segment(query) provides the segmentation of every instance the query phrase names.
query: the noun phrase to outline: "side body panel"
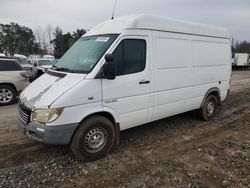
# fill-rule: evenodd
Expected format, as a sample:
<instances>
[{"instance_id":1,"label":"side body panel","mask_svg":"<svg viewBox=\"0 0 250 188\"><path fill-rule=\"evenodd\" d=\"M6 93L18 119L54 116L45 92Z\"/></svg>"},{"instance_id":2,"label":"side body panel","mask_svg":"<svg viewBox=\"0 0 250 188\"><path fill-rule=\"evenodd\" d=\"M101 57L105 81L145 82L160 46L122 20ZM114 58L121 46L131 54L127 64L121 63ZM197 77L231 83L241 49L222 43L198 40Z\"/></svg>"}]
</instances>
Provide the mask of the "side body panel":
<instances>
[{"instance_id":1,"label":"side body panel","mask_svg":"<svg viewBox=\"0 0 250 188\"><path fill-rule=\"evenodd\" d=\"M152 88L153 101L152 120L160 119L169 116L192 110L199 108L205 95L209 89L216 87L220 90L221 96L221 100L225 99L229 87L231 72L231 58L230 39L224 39L199 36L164 32L154 31L153 38L154 43L153 46L154 55L153 66L153 90Z\"/></svg>"}]
</instances>

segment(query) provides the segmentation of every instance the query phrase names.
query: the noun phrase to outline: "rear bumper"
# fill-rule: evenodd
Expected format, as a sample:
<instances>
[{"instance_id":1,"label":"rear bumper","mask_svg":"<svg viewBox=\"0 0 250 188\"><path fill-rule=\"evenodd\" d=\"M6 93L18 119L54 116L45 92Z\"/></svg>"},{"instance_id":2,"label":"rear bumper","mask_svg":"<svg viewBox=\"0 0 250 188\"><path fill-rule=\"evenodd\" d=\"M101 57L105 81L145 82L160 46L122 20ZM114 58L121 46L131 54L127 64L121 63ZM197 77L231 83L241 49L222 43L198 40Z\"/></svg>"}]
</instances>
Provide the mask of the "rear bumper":
<instances>
[{"instance_id":1,"label":"rear bumper","mask_svg":"<svg viewBox=\"0 0 250 188\"><path fill-rule=\"evenodd\" d=\"M19 92L19 93L29 85L31 83L27 80L29 79L25 80L21 80L17 82L14 84L16 88L17 92Z\"/></svg>"},{"instance_id":2,"label":"rear bumper","mask_svg":"<svg viewBox=\"0 0 250 188\"><path fill-rule=\"evenodd\" d=\"M24 135L28 137L36 140L43 143L57 145L66 145L70 144L71 139L78 125L77 123L73 124L62 125L54 126L47 126L33 122L29 122L28 124L23 123L23 122L17 115L17 120L20 127Z\"/></svg>"}]
</instances>

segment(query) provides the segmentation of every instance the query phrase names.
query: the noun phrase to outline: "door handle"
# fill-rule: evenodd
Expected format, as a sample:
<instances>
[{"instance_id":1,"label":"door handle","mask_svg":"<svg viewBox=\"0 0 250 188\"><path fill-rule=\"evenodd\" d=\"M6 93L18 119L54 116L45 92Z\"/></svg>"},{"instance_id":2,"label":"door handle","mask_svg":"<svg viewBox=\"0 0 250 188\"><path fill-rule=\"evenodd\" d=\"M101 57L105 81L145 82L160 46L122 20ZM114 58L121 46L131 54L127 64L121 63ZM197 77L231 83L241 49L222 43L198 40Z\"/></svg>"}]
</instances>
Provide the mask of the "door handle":
<instances>
[{"instance_id":1,"label":"door handle","mask_svg":"<svg viewBox=\"0 0 250 188\"><path fill-rule=\"evenodd\" d=\"M151 82L148 80L142 80L138 83L141 84L149 84Z\"/></svg>"}]
</instances>

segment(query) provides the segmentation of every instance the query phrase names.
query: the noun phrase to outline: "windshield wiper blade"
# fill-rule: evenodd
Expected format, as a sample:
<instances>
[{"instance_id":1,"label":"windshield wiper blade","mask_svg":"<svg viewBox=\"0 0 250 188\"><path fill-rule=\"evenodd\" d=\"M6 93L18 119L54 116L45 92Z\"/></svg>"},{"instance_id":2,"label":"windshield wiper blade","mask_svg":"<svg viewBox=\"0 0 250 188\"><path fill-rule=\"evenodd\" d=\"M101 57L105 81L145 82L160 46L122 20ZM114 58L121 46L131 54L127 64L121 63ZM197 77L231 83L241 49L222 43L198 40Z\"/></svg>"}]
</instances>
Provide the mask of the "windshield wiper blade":
<instances>
[{"instance_id":1,"label":"windshield wiper blade","mask_svg":"<svg viewBox=\"0 0 250 188\"><path fill-rule=\"evenodd\" d=\"M62 67L58 67L54 65L52 67L53 70L60 71L68 72L73 73L77 73L86 74L89 72L85 71L77 70L72 70L68 68Z\"/></svg>"},{"instance_id":2,"label":"windshield wiper blade","mask_svg":"<svg viewBox=\"0 0 250 188\"><path fill-rule=\"evenodd\" d=\"M53 66L52 68L57 71L61 71L74 73L73 72L73 71L68 68L62 67L58 67L54 65Z\"/></svg>"}]
</instances>

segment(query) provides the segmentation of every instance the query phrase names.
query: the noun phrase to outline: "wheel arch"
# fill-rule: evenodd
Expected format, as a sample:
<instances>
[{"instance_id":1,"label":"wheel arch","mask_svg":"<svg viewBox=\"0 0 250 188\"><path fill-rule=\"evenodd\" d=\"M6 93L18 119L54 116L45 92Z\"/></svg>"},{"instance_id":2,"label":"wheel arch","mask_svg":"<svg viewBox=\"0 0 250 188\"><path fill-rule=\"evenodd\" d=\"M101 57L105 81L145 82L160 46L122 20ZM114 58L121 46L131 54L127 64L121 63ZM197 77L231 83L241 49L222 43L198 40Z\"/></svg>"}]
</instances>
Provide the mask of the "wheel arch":
<instances>
[{"instance_id":1,"label":"wheel arch","mask_svg":"<svg viewBox=\"0 0 250 188\"><path fill-rule=\"evenodd\" d=\"M210 88L206 93L204 96L203 100L200 106L201 109L204 105L205 101L208 96L212 94L216 96L218 100L218 105L222 104L221 103L221 96L220 89L217 87L212 87L214 88Z\"/></svg>"},{"instance_id":2,"label":"wheel arch","mask_svg":"<svg viewBox=\"0 0 250 188\"><path fill-rule=\"evenodd\" d=\"M14 84L6 82L7 83L3 82L5 83L0 83L0 85L7 85L13 87L17 93L17 89Z\"/></svg>"},{"instance_id":3,"label":"wheel arch","mask_svg":"<svg viewBox=\"0 0 250 188\"><path fill-rule=\"evenodd\" d=\"M82 123L88 119L95 116L101 116L106 118L111 121L114 127L115 131L115 145L119 145L120 141L120 124L119 124L117 116L110 112L105 110L101 111L99 111L93 112L84 117L79 123L77 127L71 137L70 142L71 143L74 136L77 131Z\"/></svg>"}]
</instances>

